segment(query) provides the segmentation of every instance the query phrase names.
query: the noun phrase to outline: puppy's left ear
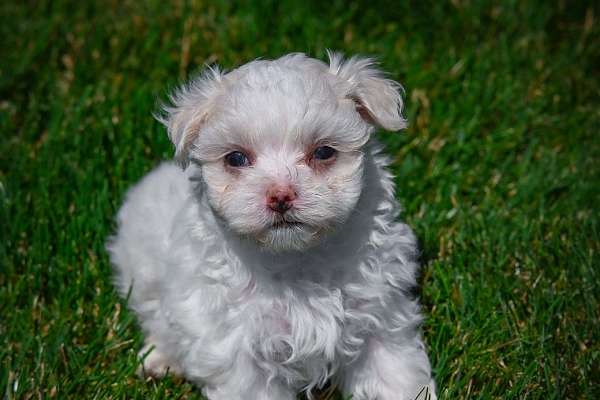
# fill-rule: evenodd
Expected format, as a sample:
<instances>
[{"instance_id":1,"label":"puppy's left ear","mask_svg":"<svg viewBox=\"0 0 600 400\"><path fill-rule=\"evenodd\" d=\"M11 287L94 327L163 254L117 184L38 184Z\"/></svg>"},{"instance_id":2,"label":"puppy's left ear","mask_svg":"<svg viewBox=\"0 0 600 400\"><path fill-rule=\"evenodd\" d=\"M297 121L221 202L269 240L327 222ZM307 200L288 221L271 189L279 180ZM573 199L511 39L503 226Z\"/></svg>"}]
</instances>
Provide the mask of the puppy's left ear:
<instances>
[{"instance_id":1,"label":"puppy's left ear","mask_svg":"<svg viewBox=\"0 0 600 400\"><path fill-rule=\"evenodd\" d=\"M355 102L357 111L364 120L374 126L380 127L390 131L397 131L406 127L406 121L402 115L403 101L401 96L402 88L397 82L386 78L373 59L355 56L345 61L342 54L328 51L328 55L330 60L329 71L347 83L347 90L346 97Z\"/></svg>"},{"instance_id":2,"label":"puppy's left ear","mask_svg":"<svg viewBox=\"0 0 600 400\"><path fill-rule=\"evenodd\" d=\"M188 166L190 149L194 141L210 117L213 106L214 100L222 86L223 73L216 67L209 67L199 76L183 85L170 96L171 105L163 105L162 113L154 115L157 120L166 126L168 134L175 147L175 160L184 167Z\"/></svg>"}]
</instances>

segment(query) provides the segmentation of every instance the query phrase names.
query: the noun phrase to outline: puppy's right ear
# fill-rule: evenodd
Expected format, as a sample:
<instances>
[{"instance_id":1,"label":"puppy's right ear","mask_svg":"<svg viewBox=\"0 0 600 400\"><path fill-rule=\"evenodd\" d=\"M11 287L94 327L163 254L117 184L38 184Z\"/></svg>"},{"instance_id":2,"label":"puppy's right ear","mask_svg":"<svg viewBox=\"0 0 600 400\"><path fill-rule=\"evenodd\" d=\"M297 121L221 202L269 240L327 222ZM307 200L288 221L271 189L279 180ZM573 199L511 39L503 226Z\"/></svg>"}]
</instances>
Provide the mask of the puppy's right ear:
<instances>
[{"instance_id":1,"label":"puppy's right ear","mask_svg":"<svg viewBox=\"0 0 600 400\"><path fill-rule=\"evenodd\" d=\"M171 105L166 104L161 107L161 113L154 117L167 128L168 135L175 147L175 160L184 167L188 166L190 148L210 116L214 100L222 85L223 73L215 66L210 66L197 77L184 84L169 96Z\"/></svg>"}]
</instances>

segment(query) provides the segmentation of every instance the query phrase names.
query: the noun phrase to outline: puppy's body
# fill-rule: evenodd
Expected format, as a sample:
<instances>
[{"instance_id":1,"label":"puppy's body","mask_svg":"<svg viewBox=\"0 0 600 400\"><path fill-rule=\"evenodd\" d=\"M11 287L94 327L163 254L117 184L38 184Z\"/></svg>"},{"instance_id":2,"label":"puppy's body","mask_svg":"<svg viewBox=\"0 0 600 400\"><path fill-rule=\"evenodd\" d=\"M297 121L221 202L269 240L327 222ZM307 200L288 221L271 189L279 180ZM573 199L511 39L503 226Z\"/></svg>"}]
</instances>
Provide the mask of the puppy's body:
<instances>
[{"instance_id":1,"label":"puppy's body","mask_svg":"<svg viewBox=\"0 0 600 400\"><path fill-rule=\"evenodd\" d=\"M160 375L169 370L200 384L209 399L293 399L299 391L321 386L329 379L338 381L344 393L356 399L413 399L420 393L434 395L429 363L418 330L421 319L417 302L409 293L416 283L416 243L410 227L395 221L398 211L392 180L385 168L386 162L370 133L369 123L360 126L361 116L352 121L354 142L329 135L329 142L339 147L334 166L312 165L298 157L307 144L293 146L299 140L274 142L264 151L265 143L253 144L254 162L246 168L232 169L202 153L198 139L177 138L172 114L169 129L175 143L197 140L189 158L196 161L185 170L167 162L152 172L130 191L118 217L119 230L108 248L118 272L116 285L123 296L129 294L129 305L139 317L148 344L141 352L147 374ZM281 179L294 186L298 198L280 225L279 214L259 208L264 188ZM271 125L302 133L302 125L293 119L312 112L301 96L285 106L285 125L274 116L264 119ZM268 78L265 82L255 77L262 91L278 90L269 86L269 70L295 56L301 73L324 74L322 63L297 55L271 62L260 72ZM245 70L234 70L230 86L221 90L242 99L252 79L240 83ZM229 208L225 202L238 199L227 192L233 185L242 202ZM251 128L267 138L270 127L263 125ZM226 137L233 130L222 119L218 125ZM249 111L249 106L235 112L236 118ZM211 111L215 121L226 111ZM212 128L194 128L201 135ZM336 83L327 75L322 84ZM276 152L277 162L265 162ZM285 159L286 153L294 155L291 164ZM286 217L298 221L288 227ZM277 85L302 84L283 81ZM270 111L286 102L282 99Z\"/></svg>"}]
</instances>

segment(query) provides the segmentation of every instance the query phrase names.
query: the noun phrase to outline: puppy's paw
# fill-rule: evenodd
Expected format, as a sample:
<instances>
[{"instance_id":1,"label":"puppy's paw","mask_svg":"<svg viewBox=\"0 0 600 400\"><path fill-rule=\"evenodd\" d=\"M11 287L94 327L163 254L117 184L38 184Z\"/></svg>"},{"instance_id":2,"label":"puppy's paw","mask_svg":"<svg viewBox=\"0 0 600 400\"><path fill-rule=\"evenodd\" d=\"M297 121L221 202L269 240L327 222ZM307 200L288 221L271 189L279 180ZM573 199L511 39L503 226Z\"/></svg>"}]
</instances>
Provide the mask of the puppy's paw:
<instances>
[{"instance_id":1,"label":"puppy's paw","mask_svg":"<svg viewBox=\"0 0 600 400\"><path fill-rule=\"evenodd\" d=\"M168 374L175 376L182 376L183 374L181 367L174 362L165 354L155 347L155 345L151 343L147 343L140 351L138 354L141 363L136 372L137 375L143 378L148 378L158 379L162 378Z\"/></svg>"}]
</instances>

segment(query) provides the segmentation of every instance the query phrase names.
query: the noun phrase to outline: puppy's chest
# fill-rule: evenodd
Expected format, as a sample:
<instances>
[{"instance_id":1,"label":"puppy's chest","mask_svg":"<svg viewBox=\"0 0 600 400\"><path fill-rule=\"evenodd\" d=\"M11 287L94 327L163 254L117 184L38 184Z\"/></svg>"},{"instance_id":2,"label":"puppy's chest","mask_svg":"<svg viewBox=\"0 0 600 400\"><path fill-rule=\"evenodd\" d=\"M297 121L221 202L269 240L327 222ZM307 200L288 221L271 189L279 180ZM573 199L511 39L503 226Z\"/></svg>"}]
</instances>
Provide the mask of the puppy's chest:
<instances>
[{"instance_id":1,"label":"puppy's chest","mask_svg":"<svg viewBox=\"0 0 600 400\"><path fill-rule=\"evenodd\" d=\"M295 368L300 364L333 361L343 343L345 312L342 295L337 290L330 293L315 294L311 297L303 296L260 301L260 306L256 308L254 317L249 321L255 333L253 341L253 348L258 358L267 362L279 364Z\"/></svg>"}]
</instances>

